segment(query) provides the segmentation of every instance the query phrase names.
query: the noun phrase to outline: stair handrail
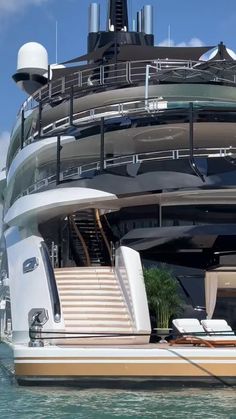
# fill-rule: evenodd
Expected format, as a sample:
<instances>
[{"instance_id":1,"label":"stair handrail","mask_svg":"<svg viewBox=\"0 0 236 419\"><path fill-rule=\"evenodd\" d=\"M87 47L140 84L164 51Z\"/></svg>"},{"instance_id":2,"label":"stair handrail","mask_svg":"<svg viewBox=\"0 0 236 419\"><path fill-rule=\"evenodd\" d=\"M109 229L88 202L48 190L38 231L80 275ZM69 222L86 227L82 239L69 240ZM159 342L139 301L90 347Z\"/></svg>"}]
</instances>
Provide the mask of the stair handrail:
<instances>
[{"instance_id":1,"label":"stair handrail","mask_svg":"<svg viewBox=\"0 0 236 419\"><path fill-rule=\"evenodd\" d=\"M87 246L83 237L76 224L74 220L70 215L68 218L70 223L71 223L76 233L76 234L80 241L85 255L87 266L91 266L91 261L88 250Z\"/></svg>"},{"instance_id":2,"label":"stair handrail","mask_svg":"<svg viewBox=\"0 0 236 419\"><path fill-rule=\"evenodd\" d=\"M96 222L98 226L103 239L109 254L109 257L112 265L112 258L113 260L112 254L112 250L110 245L103 228L100 217L100 213L99 209L94 209L95 216Z\"/></svg>"}]
</instances>

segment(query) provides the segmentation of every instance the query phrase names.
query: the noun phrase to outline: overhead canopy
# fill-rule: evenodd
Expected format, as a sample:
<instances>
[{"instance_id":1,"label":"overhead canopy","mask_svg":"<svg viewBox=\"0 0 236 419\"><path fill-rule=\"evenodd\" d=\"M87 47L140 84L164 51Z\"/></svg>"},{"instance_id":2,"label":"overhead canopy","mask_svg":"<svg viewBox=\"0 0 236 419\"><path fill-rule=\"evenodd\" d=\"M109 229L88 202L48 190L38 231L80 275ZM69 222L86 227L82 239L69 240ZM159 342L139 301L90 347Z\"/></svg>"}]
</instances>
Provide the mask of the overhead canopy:
<instances>
[{"instance_id":1,"label":"overhead canopy","mask_svg":"<svg viewBox=\"0 0 236 419\"><path fill-rule=\"evenodd\" d=\"M119 47L119 52L117 57L118 61L126 61L143 60L164 59L168 58L170 60L191 60L196 61L205 53L212 48L212 46L200 47L174 47L148 46L128 45L124 45Z\"/></svg>"},{"instance_id":2,"label":"overhead canopy","mask_svg":"<svg viewBox=\"0 0 236 419\"><path fill-rule=\"evenodd\" d=\"M115 42L109 42L104 46L97 49L89 53L75 58L68 61L61 63L64 64L70 64L78 62L87 61L97 61L102 59L104 55L104 54L111 46Z\"/></svg>"},{"instance_id":3,"label":"overhead canopy","mask_svg":"<svg viewBox=\"0 0 236 419\"><path fill-rule=\"evenodd\" d=\"M223 44L221 43L216 46L183 47L152 46L146 45L119 44L116 54L117 61L153 60L157 59L182 60L191 60L196 61L201 60L205 61L212 60L216 61L219 60L226 60L233 61L235 54ZM114 40L105 45L89 53L64 62L61 64L71 64L84 61L93 61L94 62L103 60L107 51L112 47L114 50L115 46ZM115 59L111 59L108 63L112 63Z\"/></svg>"},{"instance_id":4,"label":"overhead canopy","mask_svg":"<svg viewBox=\"0 0 236 419\"><path fill-rule=\"evenodd\" d=\"M215 47L210 46L192 47L168 47L140 45L119 45L117 53L117 61L128 61L143 60L164 59L189 60L197 61L204 54ZM103 59L105 53L115 42L109 42L104 46L93 51L87 54L83 55L62 63L63 64L72 64L77 62L88 61L98 61Z\"/></svg>"},{"instance_id":5,"label":"overhead canopy","mask_svg":"<svg viewBox=\"0 0 236 419\"><path fill-rule=\"evenodd\" d=\"M224 45L222 43L214 47L210 46L190 47L170 47L139 45L119 44L115 55L114 51L116 46L113 41L89 53L72 59L62 63L63 65L72 64L83 62L87 62L88 64L62 68L56 68L52 69L53 73L53 79L69 75L82 70L91 69L103 64L113 64L117 62L138 61L144 61L167 60L177 61L176 65L178 64L178 60L183 60L202 61L196 65L198 65L200 70L208 70L212 73L213 72L217 75L218 72L224 70L235 72L235 61L233 57L235 54Z\"/></svg>"},{"instance_id":6,"label":"overhead canopy","mask_svg":"<svg viewBox=\"0 0 236 419\"><path fill-rule=\"evenodd\" d=\"M187 244L190 245L189 250L192 248L212 248L216 240L220 236L236 236L236 224L216 224L214 225L188 226L145 228L140 228L132 230L122 237L121 243L138 251L147 250L156 247L182 240L183 246Z\"/></svg>"}]
</instances>

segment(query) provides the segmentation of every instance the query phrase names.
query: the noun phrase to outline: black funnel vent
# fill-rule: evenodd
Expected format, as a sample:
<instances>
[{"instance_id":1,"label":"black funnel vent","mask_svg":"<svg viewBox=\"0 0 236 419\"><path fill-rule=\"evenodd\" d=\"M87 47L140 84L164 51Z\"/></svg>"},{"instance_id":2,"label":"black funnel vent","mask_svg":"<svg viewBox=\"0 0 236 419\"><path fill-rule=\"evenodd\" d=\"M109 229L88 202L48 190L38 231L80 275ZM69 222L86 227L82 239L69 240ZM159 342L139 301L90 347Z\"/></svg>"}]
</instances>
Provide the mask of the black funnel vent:
<instances>
[{"instance_id":1,"label":"black funnel vent","mask_svg":"<svg viewBox=\"0 0 236 419\"><path fill-rule=\"evenodd\" d=\"M114 30L115 32L122 31L128 31L128 15L127 0L110 0L109 9L109 28L110 30Z\"/></svg>"}]
</instances>

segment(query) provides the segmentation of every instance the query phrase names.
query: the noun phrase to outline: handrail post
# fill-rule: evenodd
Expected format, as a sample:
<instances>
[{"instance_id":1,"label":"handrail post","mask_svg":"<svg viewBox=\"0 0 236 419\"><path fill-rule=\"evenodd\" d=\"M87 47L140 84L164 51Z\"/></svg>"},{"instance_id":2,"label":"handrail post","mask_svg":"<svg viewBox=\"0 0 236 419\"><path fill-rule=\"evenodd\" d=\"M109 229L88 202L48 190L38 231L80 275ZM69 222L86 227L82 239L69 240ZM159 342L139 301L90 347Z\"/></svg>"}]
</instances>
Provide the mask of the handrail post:
<instances>
[{"instance_id":1,"label":"handrail post","mask_svg":"<svg viewBox=\"0 0 236 419\"><path fill-rule=\"evenodd\" d=\"M59 185L60 183L60 176L61 160L61 148L62 150L61 141L61 137L59 134L57 137L57 154L56 171L56 185Z\"/></svg>"},{"instance_id":2,"label":"handrail post","mask_svg":"<svg viewBox=\"0 0 236 419\"><path fill-rule=\"evenodd\" d=\"M94 209L94 213L96 222L100 231L105 244L108 252L111 263L112 266L112 248L109 244L108 240L104 231L100 217L100 214L99 209ZM113 243L111 242L110 242L111 244Z\"/></svg>"},{"instance_id":3,"label":"handrail post","mask_svg":"<svg viewBox=\"0 0 236 419\"><path fill-rule=\"evenodd\" d=\"M23 149L24 145L24 126L25 120L24 113L24 109L22 109L21 114L21 150Z\"/></svg>"},{"instance_id":4,"label":"handrail post","mask_svg":"<svg viewBox=\"0 0 236 419\"><path fill-rule=\"evenodd\" d=\"M39 103L39 125L38 132L38 136L39 140L41 138L42 124L42 100L40 100Z\"/></svg>"},{"instance_id":5,"label":"handrail post","mask_svg":"<svg viewBox=\"0 0 236 419\"><path fill-rule=\"evenodd\" d=\"M101 65L100 68L100 85L103 85L104 83L104 65Z\"/></svg>"},{"instance_id":6,"label":"handrail post","mask_svg":"<svg viewBox=\"0 0 236 419\"><path fill-rule=\"evenodd\" d=\"M190 156L192 159L194 151L193 150L193 104L191 101L189 104L189 142Z\"/></svg>"},{"instance_id":7,"label":"handrail post","mask_svg":"<svg viewBox=\"0 0 236 419\"><path fill-rule=\"evenodd\" d=\"M163 220L162 215L162 204L160 200L159 207L159 227L162 227L162 218Z\"/></svg>"},{"instance_id":8,"label":"handrail post","mask_svg":"<svg viewBox=\"0 0 236 419\"><path fill-rule=\"evenodd\" d=\"M74 125L73 124L73 115L74 105L73 107L74 101L74 91L73 86L71 86L70 99L70 114L69 116L70 126Z\"/></svg>"},{"instance_id":9,"label":"handrail post","mask_svg":"<svg viewBox=\"0 0 236 419\"><path fill-rule=\"evenodd\" d=\"M147 110L148 104L148 100L149 94L148 89L149 91L149 73L150 65L146 65L146 69L145 82L145 107Z\"/></svg>"},{"instance_id":10,"label":"handrail post","mask_svg":"<svg viewBox=\"0 0 236 419\"><path fill-rule=\"evenodd\" d=\"M194 129L193 125L194 123L194 115L193 102L190 102L189 105L189 159L190 165L193 170L196 174L202 181L203 182L205 182L204 176L203 175L198 168L195 162L194 157L194 143L193 145Z\"/></svg>"},{"instance_id":11,"label":"handrail post","mask_svg":"<svg viewBox=\"0 0 236 419\"><path fill-rule=\"evenodd\" d=\"M104 170L105 166L105 154L104 156L105 150L105 130L104 117L101 118L100 129L100 164L100 172L101 174Z\"/></svg>"},{"instance_id":12,"label":"handrail post","mask_svg":"<svg viewBox=\"0 0 236 419\"><path fill-rule=\"evenodd\" d=\"M111 265L114 269L115 265L115 260L116 252L116 248L113 242L111 240L110 244L111 250Z\"/></svg>"}]
</instances>

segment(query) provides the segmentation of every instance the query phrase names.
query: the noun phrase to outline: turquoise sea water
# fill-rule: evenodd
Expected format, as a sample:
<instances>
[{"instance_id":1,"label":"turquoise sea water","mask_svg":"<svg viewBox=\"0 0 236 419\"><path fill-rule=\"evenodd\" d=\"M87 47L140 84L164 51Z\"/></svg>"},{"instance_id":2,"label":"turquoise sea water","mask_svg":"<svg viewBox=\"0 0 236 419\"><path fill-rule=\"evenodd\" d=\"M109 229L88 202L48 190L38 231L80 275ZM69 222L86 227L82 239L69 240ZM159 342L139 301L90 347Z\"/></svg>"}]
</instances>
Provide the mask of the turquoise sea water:
<instances>
[{"instance_id":1,"label":"turquoise sea water","mask_svg":"<svg viewBox=\"0 0 236 419\"><path fill-rule=\"evenodd\" d=\"M113 390L89 389L84 390L74 387L19 387L3 365L3 354L1 354L0 365L0 419L16 419L65 419L107 419L114 418L118 419L139 418L147 419L151 418L186 419L200 418L205 419L236 419L236 388L227 387L191 388L181 386L173 388L164 388L156 390Z\"/></svg>"}]
</instances>

